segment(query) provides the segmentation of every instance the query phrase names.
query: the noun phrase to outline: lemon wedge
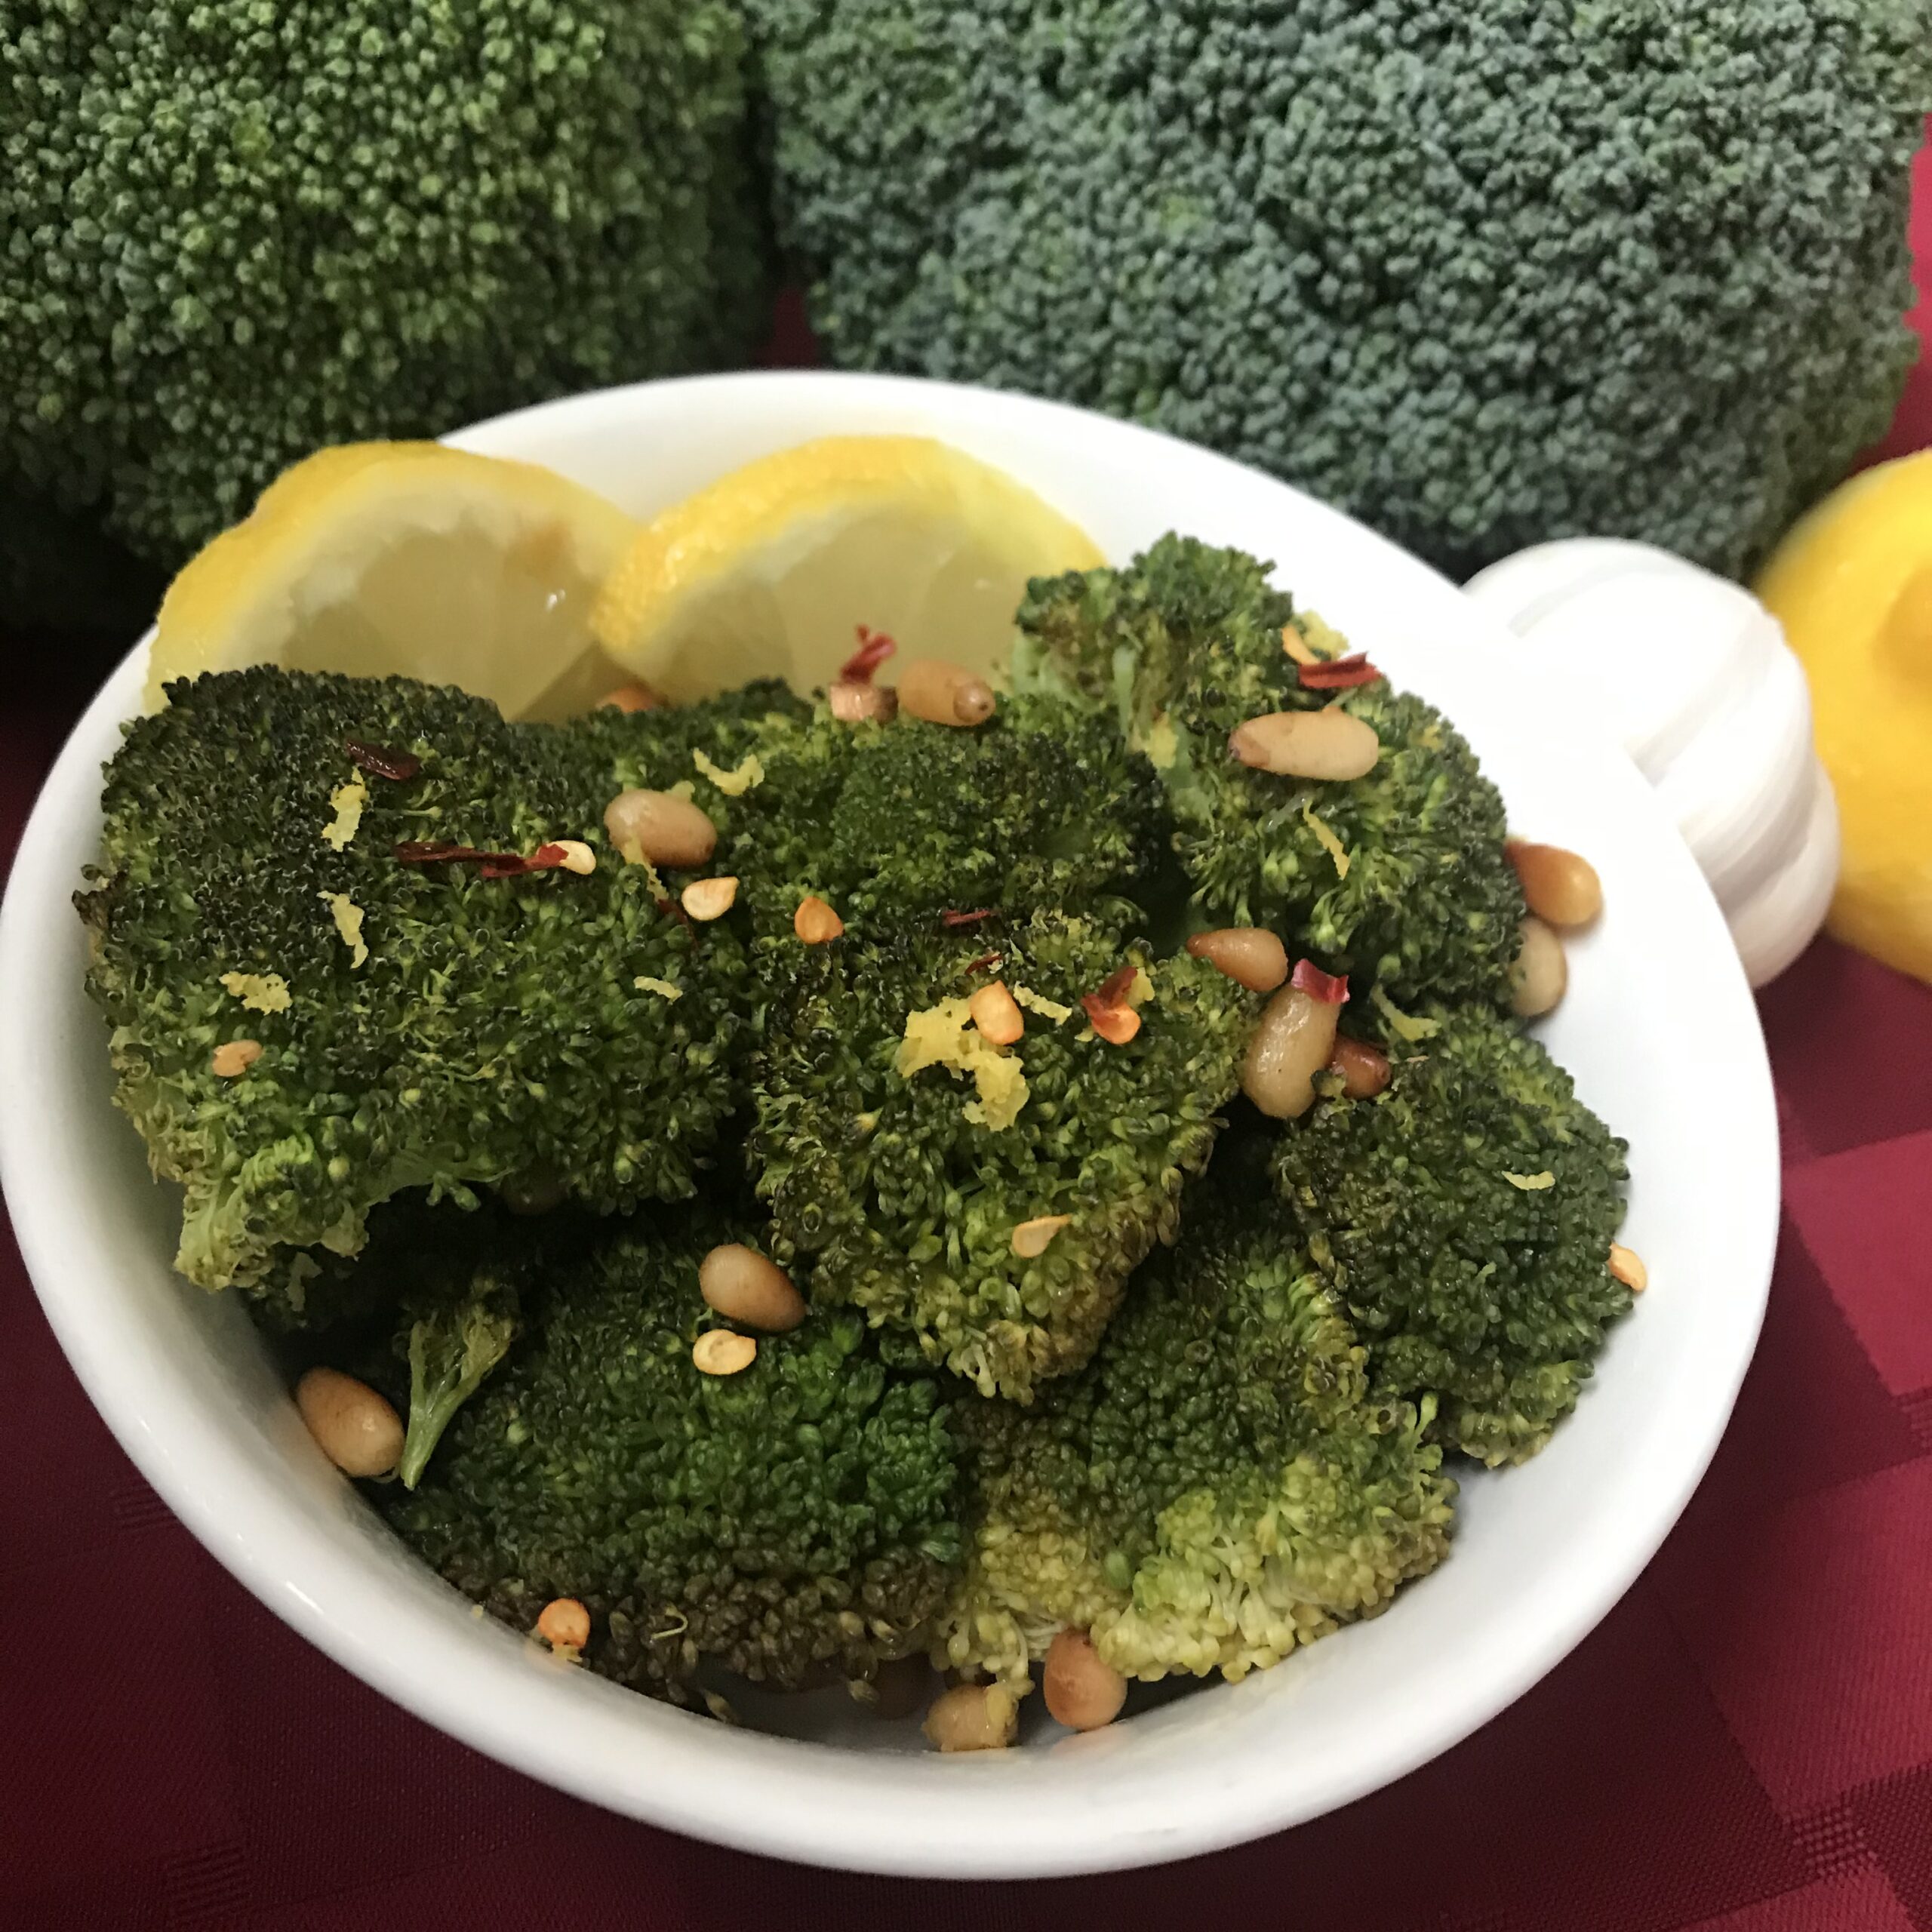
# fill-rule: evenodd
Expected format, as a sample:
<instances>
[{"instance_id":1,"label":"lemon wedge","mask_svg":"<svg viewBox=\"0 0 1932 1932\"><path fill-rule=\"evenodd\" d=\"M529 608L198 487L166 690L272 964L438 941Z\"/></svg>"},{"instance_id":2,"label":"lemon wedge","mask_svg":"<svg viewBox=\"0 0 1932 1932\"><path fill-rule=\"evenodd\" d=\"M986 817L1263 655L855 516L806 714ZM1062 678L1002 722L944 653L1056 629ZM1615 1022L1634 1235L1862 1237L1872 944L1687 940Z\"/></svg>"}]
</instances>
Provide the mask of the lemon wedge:
<instances>
[{"instance_id":1,"label":"lemon wedge","mask_svg":"<svg viewBox=\"0 0 1932 1932\"><path fill-rule=\"evenodd\" d=\"M153 707L171 680L257 664L368 676L395 675L454 685L494 700L507 715L560 715L586 706L623 675L598 656L587 622L598 590L636 537L636 523L602 498L541 467L416 442L371 442L327 448L294 466L268 488L246 519L214 539L181 571L164 598L149 659L148 700Z\"/></svg>"},{"instance_id":2,"label":"lemon wedge","mask_svg":"<svg viewBox=\"0 0 1932 1932\"><path fill-rule=\"evenodd\" d=\"M1827 924L1835 935L1900 970L1932 981L1932 451L1875 467L1839 488L1785 537L1755 586L1761 598L1780 620L1810 681L1817 749L1834 783L1842 823L1842 868Z\"/></svg>"},{"instance_id":3,"label":"lemon wedge","mask_svg":"<svg viewBox=\"0 0 1932 1932\"><path fill-rule=\"evenodd\" d=\"M801 693L829 682L854 649L858 626L891 635L900 645L899 661L933 656L984 674L1004 658L1017 608L1029 577L1098 566L1105 560L1084 533L1013 477L934 440L906 436L824 438L764 457L730 473L647 525L594 608L592 628L611 657L674 701L688 701L764 675L782 677Z\"/></svg>"}]
</instances>

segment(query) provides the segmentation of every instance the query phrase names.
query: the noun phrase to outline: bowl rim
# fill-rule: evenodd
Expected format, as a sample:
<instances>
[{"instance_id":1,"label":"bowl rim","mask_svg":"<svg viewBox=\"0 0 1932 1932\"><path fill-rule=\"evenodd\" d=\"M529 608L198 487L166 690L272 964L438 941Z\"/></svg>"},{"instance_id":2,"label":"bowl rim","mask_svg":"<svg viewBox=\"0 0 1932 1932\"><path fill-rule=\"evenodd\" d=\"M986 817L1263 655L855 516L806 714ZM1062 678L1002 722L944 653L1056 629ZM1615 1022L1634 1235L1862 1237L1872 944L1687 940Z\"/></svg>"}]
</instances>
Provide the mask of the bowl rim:
<instances>
[{"instance_id":1,"label":"bowl rim","mask_svg":"<svg viewBox=\"0 0 1932 1932\"><path fill-rule=\"evenodd\" d=\"M721 1727L577 1673L532 1673L520 1640L492 1626L460 1657L448 1626L445 1587L422 1570L423 1623L379 1637L368 1620L384 1598L369 1566L349 1563L257 1469L226 1466L223 1481L205 1481L211 1463L237 1464L185 1392L143 1390L91 1317L97 1291L75 1287L74 1211L90 1191L87 1177L57 1171L60 1135L44 1131L63 1100L35 1001L14 995L54 977L41 955L74 881L58 832L97 798L99 762L139 702L149 632L131 648L74 727L44 783L17 848L0 918L0 1086L14 1099L0 1114L0 1174L20 1251L51 1325L91 1399L142 1474L200 1541L260 1600L342 1666L419 1717L504 1764L600 1804L723 1845L833 1867L905 1875L1009 1878L1119 1869L1216 1850L1307 1820L1393 1782L1469 1736L1537 1681L1604 1617L1654 1555L1709 1464L1755 1346L1769 1286L1778 1224L1777 1135L1768 1060L1741 966L1722 1022L1741 1087L1733 1112L1764 1189L1734 1281L1741 1294L1723 1358L1704 1364L1707 1395L1638 1509L1625 1509L1587 1577L1525 1640L1491 1647L1479 1679L1417 1715L1399 1737L1367 1741L1315 1792L1232 1780L1192 1808L1138 1802L1123 1819L1086 1800L1086 1829L1060 1843L1015 1817L1011 1843L996 1833L1005 1807L1046 1801L1053 1784L1027 1772L1015 1792L995 1788L1004 1758L950 1759L845 1752ZM926 401L938 396L986 420L1029 419L1070 437L1122 432L1197 461L1207 453L1161 434L1033 398L910 378L760 371L636 385L562 398L479 423L445 440L482 448L642 392L757 387L771 395L795 383ZM628 1765L623 1789L612 1790L610 1764L636 1758L641 1734L664 1755L663 1767ZM707 1780L731 1786L733 1819L706 1794ZM1277 491L1289 487L1225 458L1208 460ZM1306 508L1359 531L1352 520L1292 491ZM1660 808L1654 828L1695 869ZM555 1727L558 1690L571 1701L572 1726ZM1712 929L1723 933L1721 915L1699 878ZM897 1837L880 1829L894 1818L912 1827ZM1059 1758L1064 1745L1017 1760ZM1589 740L1566 720L1558 737ZM1426 568L1388 545L1412 572Z\"/></svg>"}]
</instances>

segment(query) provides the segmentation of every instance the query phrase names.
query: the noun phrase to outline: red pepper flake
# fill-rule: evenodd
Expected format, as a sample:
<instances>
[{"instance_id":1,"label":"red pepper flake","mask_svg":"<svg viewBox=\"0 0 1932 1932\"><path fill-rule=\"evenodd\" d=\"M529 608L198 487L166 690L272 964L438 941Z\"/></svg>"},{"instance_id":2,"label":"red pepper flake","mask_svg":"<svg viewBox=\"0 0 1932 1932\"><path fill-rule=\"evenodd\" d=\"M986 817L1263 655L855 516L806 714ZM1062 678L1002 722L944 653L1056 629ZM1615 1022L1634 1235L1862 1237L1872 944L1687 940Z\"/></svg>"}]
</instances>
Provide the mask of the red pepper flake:
<instances>
[{"instance_id":1,"label":"red pepper flake","mask_svg":"<svg viewBox=\"0 0 1932 1932\"><path fill-rule=\"evenodd\" d=\"M1131 963L1120 968L1109 978L1091 998L1106 1006L1117 1006L1123 1004L1139 969Z\"/></svg>"},{"instance_id":2,"label":"red pepper flake","mask_svg":"<svg viewBox=\"0 0 1932 1932\"><path fill-rule=\"evenodd\" d=\"M949 930L961 928L980 924L989 919L997 919L1000 915L997 909L987 908L971 911L946 910L941 915L943 925Z\"/></svg>"},{"instance_id":3,"label":"red pepper flake","mask_svg":"<svg viewBox=\"0 0 1932 1932\"><path fill-rule=\"evenodd\" d=\"M1003 953L996 950L983 953L969 962L961 970L961 977L966 977L997 967L1003 959Z\"/></svg>"},{"instance_id":4,"label":"red pepper flake","mask_svg":"<svg viewBox=\"0 0 1932 1932\"><path fill-rule=\"evenodd\" d=\"M1124 1045L1131 1041L1141 1029L1140 1014L1127 1002L1127 995L1140 969L1131 963L1112 974L1097 992L1081 996L1081 1002L1095 1035L1113 1044Z\"/></svg>"},{"instance_id":5,"label":"red pepper flake","mask_svg":"<svg viewBox=\"0 0 1932 1932\"><path fill-rule=\"evenodd\" d=\"M874 672L893 655L897 648L896 641L887 634L873 632L863 623L855 627L860 647L844 664L839 675L842 681L869 683Z\"/></svg>"},{"instance_id":6,"label":"red pepper flake","mask_svg":"<svg viewBox=\"0 0 1932 1932\"><path fill-rule=\"evenodd\" d=\"M1367 660L1364 653L1355 653L1340 659L1298 666L1299 681L1303 688L1318 691L1339 690L1361 686L1380 681L1383 674Z\"/></svg>"},{"instance_id":7,"label":"red pepper flake","mask_svg":"<svg viewBox=\"0 0 1932 1932\"><path fill-rule=\"evenodd\" d=\"M562 845L548 842L529 857L509 852L490 851L448 842L401 841L393 848L393 857L405 864L454 863L473 863L479 866L479 876L486 880L497 880L561 867L566 857Z\"/></svg>"},{"instance_id":8,"label":"red pepper flake","mask_svg":"<svg viewBox=\"0 0 1932 1932\"><path fill-rule=\"evenodd\" d=\"M1337 1005L1345 1003L1349 997L1348 977L1330 975L1305 957L1297 961L1291 976L1291 985L1320 1003Z\"/></svg>"},{"instance_id":9,"label":"red pepper flake","mask_svg":"<svg viewBox=\"0 0 1932 1932\"><path fill-rule=\"evenodd\" d=\"M344 748L352 762L361 770L394 782L404 782L417 777L421 768L421 759L413 753L401 752L351 737L343 740Z\"/></svg>"}]
</instances>

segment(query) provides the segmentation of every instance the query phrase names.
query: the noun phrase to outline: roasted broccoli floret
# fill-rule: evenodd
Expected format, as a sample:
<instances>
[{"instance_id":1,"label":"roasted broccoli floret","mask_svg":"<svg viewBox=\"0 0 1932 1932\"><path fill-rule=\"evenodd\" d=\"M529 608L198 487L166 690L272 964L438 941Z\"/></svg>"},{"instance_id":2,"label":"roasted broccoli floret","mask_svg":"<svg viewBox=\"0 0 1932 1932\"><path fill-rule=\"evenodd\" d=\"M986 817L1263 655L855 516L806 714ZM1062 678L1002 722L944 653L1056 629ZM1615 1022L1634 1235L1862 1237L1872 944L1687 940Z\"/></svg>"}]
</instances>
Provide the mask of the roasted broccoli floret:
<instances>
[{"instance_id":1,"label":"roasted broccoli floret","mask_svg":"<svg viewBox=\"0 0 1932 1932\"><path fill-rule=\"evenodd\" d=\"M1134 1678L1219 1671L1230 1678L1278 1662L1298 1646L1386 1607L1400 1584L1431 1569L1445 1554L1454 1490L1429 1433L1432 1404L1409 1404L1370 1387L1366 1361L1344 1312L1318 1275L1283 1241L1263 1201L1211 1183L1177 1250L1149 1264L1088 1369L1044 1392L1032 1409L968 1398L955 1404L969 1469L968 1567L934 1640L934 1661L1017 1683L1062 1626L1085 1629L1103 1660Z\"/></svg>"},{"instance_id":2,"label":"roasted broccoli floret","mask_svg":"<svg viewBox=\"0 0 1932 1932\"><path fill-rule=\"evenodd\" d=\"M1026 1400L1040 1382L1074 1369L1091 1354L1134 1266L1178 1228L1183 1184L1206 1165L1258 1001L1210 967L1188 958L1157 961L1120 922L1125 908L1097 906L1083 916L1044 912L952 931L937 918L854 932L826 949L792 946L789 981L775 984L767 1035L753 1069L752 1173L774 1217L774 1251L819 1303L851 1303L885 1329L894 1358L943 1363L980 1387ZM995 1044L973 1021L968 998L997 980L1019 1002L1026 1031L1010 1045ZM1081 1001L1090 995L1132 1014L1132 1037L1119 1044L1096 1032Z\"/></svg>"},{"instance_id":3,"label":"roasted broccoli floret","mask_svg":"<svg viewBox=\"0 0 1932 1932\"><path fill-rule=\"evenodd\" d=\"M1458 577L1534 541L1577 533L1644 538L1740 575L1886 426L1913 358L1906 214L1910 165L1932 97L1923 10L1904 0L746 0L774 145L781 235L812 277L810 312L830 361L1043 394L1148 423L1270 469L1373 524Z\"/></svg>"},{"instance_id":4,"label":"roasted broccoli floret","mask_svg":"<svg viewBox=\"0 0 1932 1932\"><path fill-rule=\"evenodd\" d=\"M956 1571L959 1550L955 1441L935 1383L894 1374L878 1359L854 1312L817 1310L793 1334L758 1337L755 1361L732 1376L706 1375L693 1363L694 1338L718 1324L698 1293L697 1264L710 1247L747 1232L680 1210L673 1220L614 1231L546 1281L546 1315L456 1416L418 1488L372 1491L378 1506L408 1544L475 1601L525 1631L551 1598L576 1597L593 1617L588 1665L632 1687L685 1701L705 1663L779 1686L795 1686L827 1668L855 1680L920 1647Z\"/></svg>"},{"instance_id":5,"label":"roasted broccoli floret","mask_svg":"<svg viewBox=\"0 0 1932 1932\"><path fill-rule=\"evenodd\" d=\"M1333 658L1346 650L1338 635L1268 583L1269 566L1241 553L1170 535L1129 566L1036 581L1022 608L1011 671L1021 691L1067 694L1107 709L1159 768L1179 829L1177 848L1200 908L1212 920L1273 926L1334 969L1383 983L1395 995L1503 998L1524 911L1521 889L1504 854L1505 809L1465 741L1432 707L1379 681L1337 693L1303 687L1297 662L1282 648L1284 626L1315 656ZM1369 723L1382 743L1376 768L1355 781L1300 783L1247 768L1229 753L1230 733L1257 716L1333 704Z\"/></svg>"},{"instance_id":6,"label":"roasted broccoli floret","mask_svg":"<svg viewBox=\"0 0 1932 1932\"><path fill-rule=\"evenodd\" d=\"M745 949L729 930L694 937L648 869L623 863L609 847L601 817L621 779L603 738L572 730L505 724L491 705L451 690L262 669L214 675L171 686L168 707L132 724L106 777L103 860L79 905L93 934L88 986L109 1018L119 1103L143 1133L157 1173L181 1182L187 1194L177 1266L208 1287L262 1281L279 1247L356 1251L371 1208L405 1189L446 1195L544 1175L562 1195L603 1211L686 1195L739 1094L737 1061L753 1004ZM598 862L589 876L561 867L514 877L490 875L559 839L586 842ZM352 740L418 761L416 774L397 781L356 763Z\"/></svg>"},{"instance_id":7,"label":"roasted broccoli floret","mask_svg":"<svg viewBox=\"0 0 1932 1932\"><path fill-rule=\"evenodd\" d=\"M1419 1016L1429 1037L1394 1047L1393 1079L1375 1099L1321 1098L1308 1115L1281 1128L1272 1158L1276 1188L1313 1269L1355 1322L1377 1382L1414 1398L1438 1398L1448 1441L1489 1465L1526 1460L1573 1407L1611 1322L1629 1308L1631 1292L1608 1272L1608 1250L1623 1216L1626 1148L1576 1096L1571 1078L1537 1042L1486 1008L1469 1008Z\"/></svg>"}]
</instances>

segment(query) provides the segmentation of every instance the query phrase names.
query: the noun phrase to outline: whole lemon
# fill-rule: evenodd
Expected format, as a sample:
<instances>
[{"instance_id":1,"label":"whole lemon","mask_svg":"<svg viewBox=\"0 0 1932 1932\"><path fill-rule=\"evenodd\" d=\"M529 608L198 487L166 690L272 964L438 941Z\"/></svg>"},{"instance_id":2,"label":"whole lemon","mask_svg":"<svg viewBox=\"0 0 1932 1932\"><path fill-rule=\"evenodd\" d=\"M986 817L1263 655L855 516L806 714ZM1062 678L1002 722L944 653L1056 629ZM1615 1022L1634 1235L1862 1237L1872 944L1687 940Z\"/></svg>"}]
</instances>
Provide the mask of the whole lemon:
<instances>
[{"instance_id":1,"label":"whole lemon","mask_svg":"<svg viewBox=\"0 0 1932 1932\"><path fill-rule=\"evenodd\" d=\"M1932 450L1872 469L1841 487L1792 529L1774 555L1755 587L1806 667L1811 686L1817 749L1835 784L1842 818L1843 866L1827 926L1835 935L1900 970L1932 981Z\"/></svg>"}]
</instances>

